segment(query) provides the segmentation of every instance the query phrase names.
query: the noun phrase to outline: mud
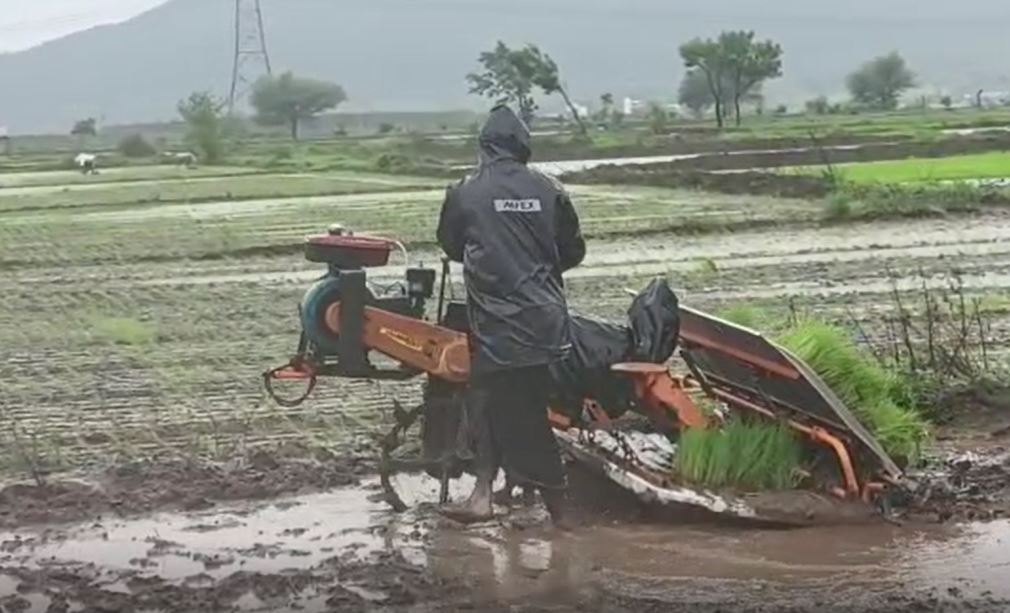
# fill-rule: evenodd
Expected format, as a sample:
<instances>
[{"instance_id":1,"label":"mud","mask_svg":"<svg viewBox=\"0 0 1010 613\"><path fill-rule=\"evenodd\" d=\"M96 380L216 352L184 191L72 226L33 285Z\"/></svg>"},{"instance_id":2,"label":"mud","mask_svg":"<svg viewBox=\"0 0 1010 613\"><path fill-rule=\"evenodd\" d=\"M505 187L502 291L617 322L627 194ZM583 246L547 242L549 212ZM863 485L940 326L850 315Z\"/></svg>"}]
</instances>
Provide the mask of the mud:
<instances>
[{"instance_id":1,"label":"mud","mask_svg":"<svg viewBox=\"0 0 1010 613\"><path fill-rule=\"evenodd\" d=\"M669 169L652 164L646 165L614 165L600 166L589 170L569 173L562 176L563 181L582 184L635 185L706 190L712 192L745 195L770 195L791 198L822 198L828 195L830 188L828 181L821 177L802 175L783 175L754 171L723 173L685 169Z\"/></svg>"},{"instance_id":2,"label":"mud","mask_svg":"<svg viewBox=\"0 0 1010 613\"><path fill-rule=\"evenodd\" d=\"M47 477L40 475L38 480L8 484L0 490L0 527L7 528L37 523L71 521L94 518L132 515L157 509L206 509L226 501L265 499L302 491L315 491L355 483L360 476L374 471L373 461L363 453L358 457L310 457L305 450L292 447L280 453L257 451L224 463L192 459L146 461L120 465L97 474Z\"/></svg>"},{"instance_id":3,"label":"mud","mask_svg":"<svg viewBox=\"0 0 1010 613\"><path fill-rule=\"evenodd\" d=\"M822 143L814 146L809 142L800 148L759 151L737 151L719 155L706 155L674 161L656 166L656 170L729 170L759 168L774 168L792 166L823 165L826 161L836 164L902 159L911 157L924 158L934 158L965 154L1007 150L1010 145L1010 134L987 134L972 137L943 139L936 141L882 142L861 144L854 146L830 146Z\"/></svg>"},{"instance_id":4,"label":"mud","mask_svg":"<svg viewBox=\"0 0 1010 613\"><path fill-rule=\"evenodd\" d=\"M1010 145L1010 134L989 135L955 138L932 142L885 142L815 147L807 146L790 149L755 151L726 151L719 154L699 154L659 157L649 159L605 160L546 164L545 168L561 173L563 181L579 184L624 184L696 189L731 194L771 195L795 198L822 198L830 194L831 186L824 177L803 175L783 175L761 171L782 167L853 163L900 159L912 157L933 158L964 154L1006 150ZM998 187L999 183L994 182L985 186Z\"/></svg>"},{"instance_id":5,"label":"mud","mask_svg":"<svg viewBox=\"0 0 1010 613\"><path fill-rule=\"evenodd\" d=\"M812 143L808 137L763 138L712 138L719 135L717 130L684 130L664 137L655 137L652 143L643 142L619 146L602 147L572 142L565 143L549 140L534 142L535 162L549 164L557 162L579 166L596 160L625 158L662 157L667 156L679 158L734 154L744 152L790 150L810 148ZM904 142L910 140L900 136L882 135L858 135L838 133L817 139L821 147L856 147L870 144Z\"/></svg>"},{"instance_id":6,"label":"mud","mask_svg":"<svg viewBox=\"0 0 1010 613\"><path fill-rule=\"evenodd\" d=\"M412 508L400 516L387 510L373 480L320 493L205 510L159 513L127 519L109 517L77 524L25 527L0 533L0 605L7 611L420 611L626 611L735 610L750 611L935 610L990 610L1010 604L1010 590L1003 579L1010 555L1003 543L1010 535L1010 521L942 526L909 523L900 527L883 523L783 531L717 524L688 516L660 522L598 495L571 534L549 529L540 508L499 507L497 520L468 528L440 518L433 507L438 485L433 480L403 476L396 483ZM458 497L468 484L459 482L453 493Z\"/></svg>"}]
</instances>

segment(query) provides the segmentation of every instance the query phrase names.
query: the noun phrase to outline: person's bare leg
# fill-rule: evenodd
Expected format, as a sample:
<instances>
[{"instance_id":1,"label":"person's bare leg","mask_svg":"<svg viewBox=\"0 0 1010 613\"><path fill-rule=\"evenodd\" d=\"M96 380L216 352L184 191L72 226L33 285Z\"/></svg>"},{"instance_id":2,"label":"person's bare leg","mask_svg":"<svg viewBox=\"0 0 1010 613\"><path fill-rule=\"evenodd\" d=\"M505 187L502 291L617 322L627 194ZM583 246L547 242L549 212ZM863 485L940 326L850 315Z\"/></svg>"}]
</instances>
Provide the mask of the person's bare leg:
<instances>
[{"instance_id":1,"label":"person's bare leg","mask_svg":"<svg viewBox=\"0 0 1010 613\"><path fill-rule=\"evenodd\" d=\"M557 529L564 531L571 531L574 527L568 513L568 508L567 495L565 489L545 488L540 489L541 496L550 515L552 523Z\"/></svg>"},{"instance_id":2,"label":"person's bare leg","mask_svg":"<svg viewBox=\"0 0 1010 613\"><path fill-rule=\"evenodd\" d=\"M442 514L450 518L463 523L473 523L490 520L493 516L492 499L492 479L479 478L476 483L469 497L464 502L444 505L441 510Z\"/></svg>"},{"instance_id":3,"label":"person's bare leg","mask_svg":"<svg viewBox=\"0 0 1010 613\"><path fill-rule=\"evenodd\" d=\"M515 486L506 474L506 481L504 487L498 491L493 493L492 499L494 504L508 506L512 504L514 500L514 494Z\"/></svg>"},{"instance_id":4,"label":"person's bare leg","mask_svg":"<svg viewBox=\"0 0 1010 613\"><path fill-rule=\"evenodd\" d=\"M480 388L478 382L467 397L467 410L471 420L472 434L475 448L473 469L476 479L474 488L468 498L463 502L444 505L441 509L442 514L452 519L465 523L474 523L488 520L493 517L492 496L492 486L499 469L499 465L485 405L487 398L485 391Z\"/></svg>"}]
</instances>

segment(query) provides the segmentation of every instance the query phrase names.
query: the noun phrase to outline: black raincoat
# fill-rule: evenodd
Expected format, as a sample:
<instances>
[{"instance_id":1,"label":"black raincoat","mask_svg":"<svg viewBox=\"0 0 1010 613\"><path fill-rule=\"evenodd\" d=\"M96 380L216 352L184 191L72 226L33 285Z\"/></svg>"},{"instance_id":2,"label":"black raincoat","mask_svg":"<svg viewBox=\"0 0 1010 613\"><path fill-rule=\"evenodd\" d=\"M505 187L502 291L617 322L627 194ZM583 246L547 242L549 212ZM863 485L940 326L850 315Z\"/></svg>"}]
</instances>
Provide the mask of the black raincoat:
<instances>
[{"instance_id":1,"label":"black raincoat","mask_svg":"<svg viewBox=\"0 0 1010 613\"><path fill-rule=\"evenodd\" d=\"M473 174L448 190L441 212L437 238L448 257L464 264L473 357L472 371L477 375L500 371L549 364L563 357L570 346L570 324L561 273L581 263L585 254L585 244L580 231L578 218L570 200L560 183L526 166L531 154L529 129L507 106L494 108L480 134L480 163Z\"/></svg>"}]
</instances>

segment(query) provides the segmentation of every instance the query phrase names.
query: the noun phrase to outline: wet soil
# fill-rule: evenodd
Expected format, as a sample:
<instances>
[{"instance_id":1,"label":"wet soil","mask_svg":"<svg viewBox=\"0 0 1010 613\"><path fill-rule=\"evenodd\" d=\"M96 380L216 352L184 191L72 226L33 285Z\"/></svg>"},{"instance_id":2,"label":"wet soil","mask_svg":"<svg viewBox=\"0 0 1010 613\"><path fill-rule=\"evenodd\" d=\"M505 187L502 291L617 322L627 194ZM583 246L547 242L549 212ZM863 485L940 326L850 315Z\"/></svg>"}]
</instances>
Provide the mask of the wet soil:
<instances>
[{"instance_id":1,"label":"wet soil","mask_svg":"<svg viewBox=\"0 0 1010 613\"><path fill-rule=\"evenodd\" d=\"M831 192L830 182L825 177L801 175L781 175L761 171L783 167L853 163L921 157L930 158L1010 149L1010 136L1002 134L954 138L931 142L872 142L856 145L807 144L793 149L761 150L739 150L714 153L672 156L647 160L623 160L607 163L555 165L565 182L580 184L644 185L660 187L687 188L733 194L771 195L795 198L823 198Z\"/></svg>"},{"instance_id":2,"label":"wet soil","mask_svg":"<svg viewBox=\"0 0 1010 613\"><path fill-rule=\"evenodd\" d=\"M676 160L660 165L657 170L689 169L713 171L812 165L837 164L902 159L911 157L932 158L964 154L1006 150L1010 145L1010 134L990 134L979 136L960 138L950 138L934 141L884 142L873 142L847 146L833 146L825 143L809 141L800 147L758 151L733 151L718 155L704 155Z\"/></svg>"},{"instance_id":3,"label":"wet soil","mask_svg":"<svg viewBox=\"0 0 1010 613\"><path fill-rule=\"evenodd\" d=\"M567 182L583 184L630 185L695 189L721 193L747 195L770 195L791 198L824 198L830 191L830 184L824 177L803 175L784 175L755 171L724 173L687 169L669 169L656 164L640 165L614 165L602 166L589 170L565 174L562 178Z\"/></svg>"},{"instance_id":4,"label":"wet soil","mask_svg":"<svg viewBox=\"0 0 1010 613\"><path fill-rule=\"evenodd\" d=\"M438 485L428 478L401 476L395 482L412 509L400 515L388 511L373 479L319 493L206 509L157 513L126 518L108 516L74 524L43 524L0 532L0 604L4 611L436 611L733 611L990 610L1010 605L1010 590L1003 579L1010 562L1010 521L939 525L917 522L897 526L881 522L792 530L773 530L717 523L688 514L661 520L598 491L591 502L581 501L577 527L568 534L551 529L541 508L498 507L496 520L468 528L439 517L433 505ZM458 498L468 484L459 482L453 492Z\"/></svg>"},{"instance_id":5,"label":"wet soil","mask_svg":"<svg viewBox=\"0 0 1010 613\"><path fill-rule=\"evenodd\" d=\"M363 454L359 457L306 456L306 450L292 447L278 454L259 450L224 463L186 458L136 462L116 466L99 473L50 477L39 475L36 480L7 484L0 491L0 529L30 524L133 515L153 510L172 509L206 509L228 501L265 499L298 492L315 491L354 484L361 475L374 472L374 462Z\"/></svg>"}]
</instances>

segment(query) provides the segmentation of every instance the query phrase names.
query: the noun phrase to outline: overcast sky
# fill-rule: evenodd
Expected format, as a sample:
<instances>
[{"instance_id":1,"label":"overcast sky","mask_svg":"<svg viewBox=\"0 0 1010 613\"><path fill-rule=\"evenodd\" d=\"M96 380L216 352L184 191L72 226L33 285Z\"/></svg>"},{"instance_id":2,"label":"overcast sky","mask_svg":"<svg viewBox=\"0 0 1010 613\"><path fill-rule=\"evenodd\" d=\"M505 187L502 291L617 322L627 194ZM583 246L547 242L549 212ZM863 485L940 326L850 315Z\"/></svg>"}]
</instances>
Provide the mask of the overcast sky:
<instances>
[{"instance_id":1,"label":"overcast sky","mask_svg":"<svg viewBox=\"0 0 1010 613\"><path fill-rule=\"evenodd\" d=\"M0 0L0 52L23 49L72 32L101 24L123 21L166 0Z\"/></svg>"}]
</instances>

